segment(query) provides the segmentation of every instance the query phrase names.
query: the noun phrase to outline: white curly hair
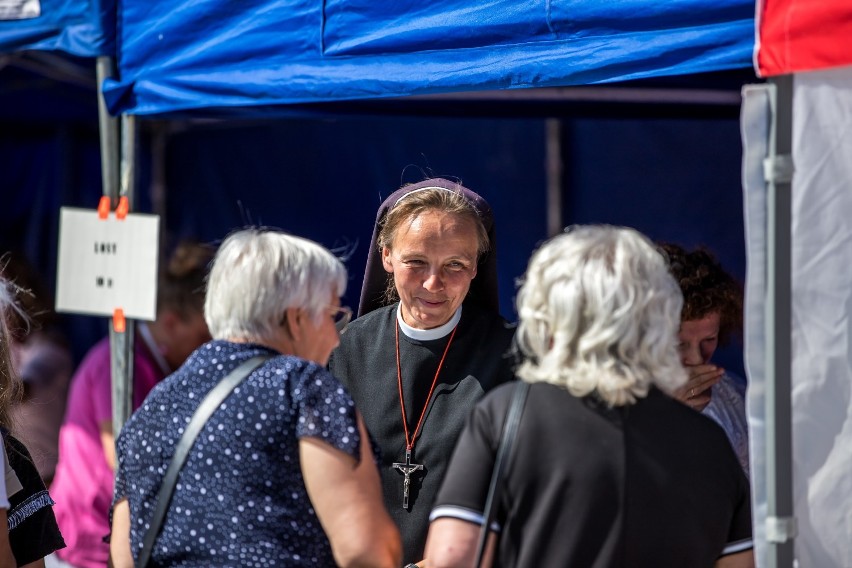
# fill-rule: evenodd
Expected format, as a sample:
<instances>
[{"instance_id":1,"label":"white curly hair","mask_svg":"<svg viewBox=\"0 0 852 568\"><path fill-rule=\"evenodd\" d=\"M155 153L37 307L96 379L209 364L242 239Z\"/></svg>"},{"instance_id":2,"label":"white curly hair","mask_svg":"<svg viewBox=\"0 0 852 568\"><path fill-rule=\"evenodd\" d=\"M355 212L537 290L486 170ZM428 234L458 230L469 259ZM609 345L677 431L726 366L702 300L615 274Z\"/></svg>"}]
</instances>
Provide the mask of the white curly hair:
<instances>
[{"instance_id":1,"label":"white curly hair","mask_svg":"<svg viewBox=\"0 0 852 568\"><path fill-rule=\"evenodd\" d=\"M582 397L594 393L611 406L624 406L646 396L652 384L669 393L687 380L679 358L677 344L682 295L663 258L651 241L633 229L603 225L575 226L547 242L533 254L517 299L519 317L518 344L525 358L517 373L526 382L546 382L564 387L575 396Z\"/></svg>"}]
</instances>

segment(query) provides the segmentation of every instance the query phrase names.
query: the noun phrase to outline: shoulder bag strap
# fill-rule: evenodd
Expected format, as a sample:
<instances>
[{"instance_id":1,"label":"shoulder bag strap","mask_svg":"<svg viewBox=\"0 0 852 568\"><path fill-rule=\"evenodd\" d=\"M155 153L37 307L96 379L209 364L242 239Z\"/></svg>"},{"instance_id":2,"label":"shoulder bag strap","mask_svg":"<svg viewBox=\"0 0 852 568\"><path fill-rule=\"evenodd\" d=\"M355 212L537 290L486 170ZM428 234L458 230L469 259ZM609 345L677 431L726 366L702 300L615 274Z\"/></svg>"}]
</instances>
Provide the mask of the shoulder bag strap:
<instances>
[{"instance_id":1,"label":"shoulder bag strap","mask_svg":"<svg viewBox=\"0 0 852 568\"><path fill-rule=\"evenodd\" d=\"M503 430L493 470L483 514L484 520L480 532L476 558L474 565L476 568L480 567L484 553L491 524L496 516L496 505L499 499L500 489L500 479L511 455L512 448L516 437L518 426L530 385L524 381L518 380L513 395L513 399L504 423Z\"/></svg>"},{"instance_id":2,"label":"shoulder bag strap","mask_svg":"<svg viewBox=\"0 0 852 568\"><path fill-rule=\"evenodd\" d=\"M149 528L145 535L143 547L135 564L136 568L145 568L149 563L154 544L159 534L175 488L179 474L196 439L211 416L221 404L244 379L270 357L269 355L260 355L247 360L227 375L208 393L194 413L175 449L174 454L165 474L158 494L156 508Z\"/></svg>"}]
</instances>

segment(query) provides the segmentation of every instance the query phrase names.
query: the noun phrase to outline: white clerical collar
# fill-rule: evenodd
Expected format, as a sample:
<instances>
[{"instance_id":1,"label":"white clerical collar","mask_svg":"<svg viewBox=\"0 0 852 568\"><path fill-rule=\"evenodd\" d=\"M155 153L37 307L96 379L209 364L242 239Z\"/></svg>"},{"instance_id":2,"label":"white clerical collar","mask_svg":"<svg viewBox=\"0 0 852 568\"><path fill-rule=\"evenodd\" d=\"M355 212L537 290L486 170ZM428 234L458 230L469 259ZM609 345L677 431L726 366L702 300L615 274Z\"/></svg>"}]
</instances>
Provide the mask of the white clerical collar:
<instances>
[{"instance_id":1,"label":"white clerical collar","mask_svg":"<svg viewBox=\"0 0 852 568\"><path fill-rule=\"evenodd\" d=\"M146 323L142 322L137 322L137 328L142 339L163 374L167 376L171 374L171 370L163 355L155 341Z\"/></svg>"},{"instance_id":2,"label":"white clerical collar","mask_svg":"<svg viewBox=\"0 0 852 568\"><path fill-rule=\"evenodd\" d=\"M451 333L461 319L462 307L460 306L450 320L446 323L439 327L425 330L413 328L404 322L401 313L400 305L398 305L397 312L397 319L400 329L404 335L412 339L422 341L436 340L444 337Z\"/></svg>"}]
</instances>

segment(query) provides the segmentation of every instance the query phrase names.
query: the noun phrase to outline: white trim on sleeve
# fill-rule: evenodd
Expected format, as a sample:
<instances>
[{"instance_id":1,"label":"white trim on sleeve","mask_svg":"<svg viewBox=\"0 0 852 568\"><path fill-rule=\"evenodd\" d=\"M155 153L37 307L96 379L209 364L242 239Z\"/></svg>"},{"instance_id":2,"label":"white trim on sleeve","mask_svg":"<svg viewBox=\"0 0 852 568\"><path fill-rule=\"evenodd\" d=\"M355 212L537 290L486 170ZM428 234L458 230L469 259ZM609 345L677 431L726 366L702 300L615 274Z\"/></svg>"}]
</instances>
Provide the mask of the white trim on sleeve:
<instances>
[{"instance_id":1,"label":"white trim on sleeve","mask_svg":"<svg viewBox=\"0 0 852 568\"><path fill-rule=\"evenodd\" d=\"M721 553L719 557L740 552L754 548L753 538L748 538L737 541L732 542L727 544Z\"/></svg>"},{"instance_id":2,"label":"white trim on sleeve","mask_svg":"<svg viewBox=\"0 0 852 568\"><path fill-rule=\"evenodd\" d=\"M429 519L430 522L442 517L448 517L470 522L479 526L483 525L484 518L481 512L462 507L449 505L435 507L430 514ZM491 524L490 530L499 533L502 527L496 521Z\"/></svg>"}]
</instances>

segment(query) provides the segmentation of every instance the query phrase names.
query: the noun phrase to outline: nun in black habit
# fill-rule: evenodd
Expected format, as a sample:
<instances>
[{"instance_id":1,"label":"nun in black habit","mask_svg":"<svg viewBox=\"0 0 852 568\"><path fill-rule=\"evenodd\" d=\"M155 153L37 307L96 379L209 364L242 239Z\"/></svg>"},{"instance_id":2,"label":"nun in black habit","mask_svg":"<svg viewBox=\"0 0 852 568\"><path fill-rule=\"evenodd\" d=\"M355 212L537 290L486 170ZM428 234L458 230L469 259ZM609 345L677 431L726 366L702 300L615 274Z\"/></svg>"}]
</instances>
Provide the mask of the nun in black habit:
<instances>
[{"instance_id":1,"label":"nun in black habit","mask_svg":"<svg viewBox=\"0 0 852 568\"><path fill-rule=\"evenodd\" d=\"M433 499L442 481L451 453L471 407L489 390L513 378L513 361L509 355L514 329L499 315L493 218L489 204L477 194L458 183L438 178L403 187L383 202L378 212L360 300L359 317L347 327L329 361L329 368L349 390L381 452L380 470L385 504L401 531L405 563L422 560Z\"/></svg>"}]
</instances>

